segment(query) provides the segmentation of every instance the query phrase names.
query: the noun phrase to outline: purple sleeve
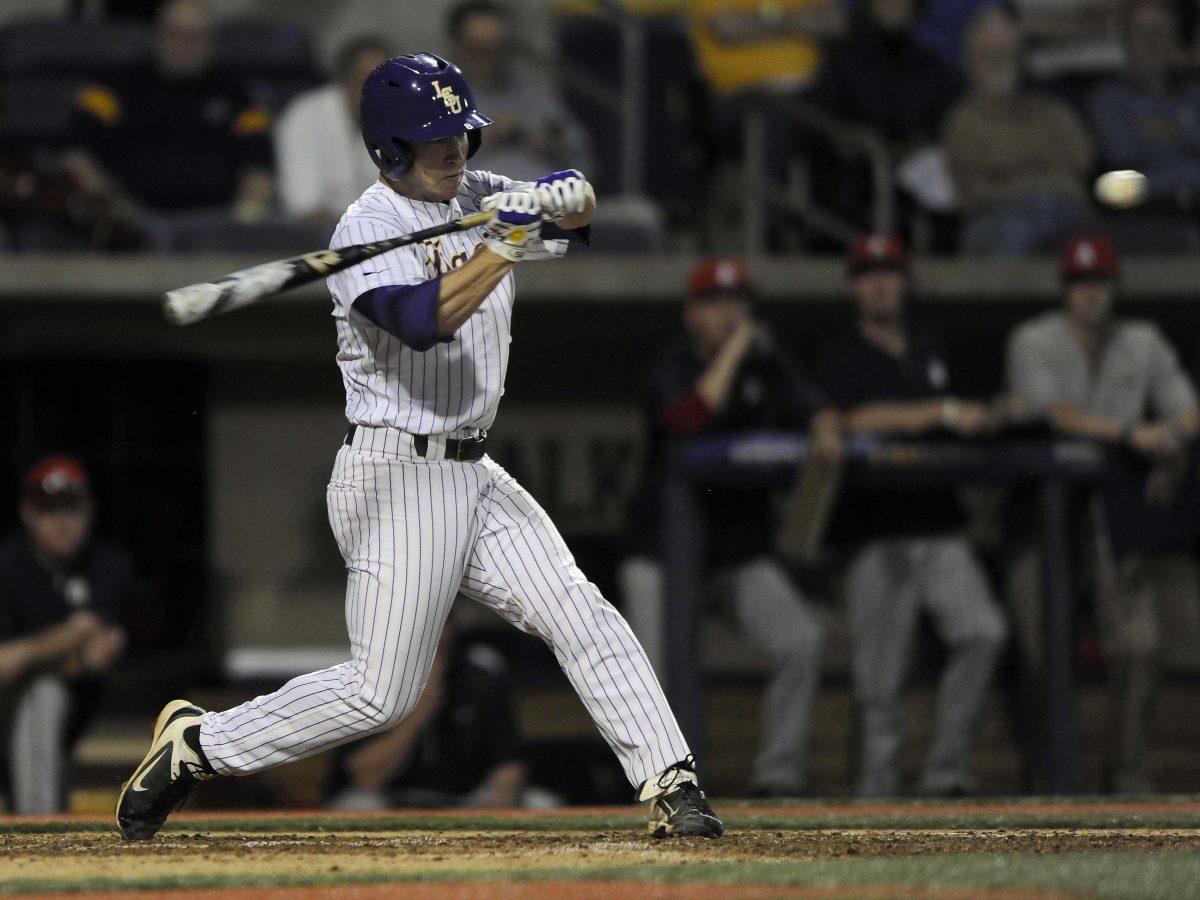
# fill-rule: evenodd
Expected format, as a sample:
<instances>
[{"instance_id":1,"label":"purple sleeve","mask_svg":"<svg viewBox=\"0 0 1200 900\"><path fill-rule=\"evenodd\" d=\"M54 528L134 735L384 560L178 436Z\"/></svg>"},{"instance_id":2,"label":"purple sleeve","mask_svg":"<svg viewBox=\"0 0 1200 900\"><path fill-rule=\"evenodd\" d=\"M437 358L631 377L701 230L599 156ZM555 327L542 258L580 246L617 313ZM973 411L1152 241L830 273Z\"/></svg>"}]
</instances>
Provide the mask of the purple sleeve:
<instances>
[{"instance_id":1,"label":"purple sleeve","mask_svg":"<svg viewBox=\"0 0 1200 900\"><path fill-rule=\"evenodd\" d=\"M377 287L357 296L352 307L376 325L398 338L413 350L421 352L429 349L440 341L445 342L452 340L452 336L443 337L438 334L437 308L440 291L440 277L411 285Z\"/></svg>"}]
</instances>

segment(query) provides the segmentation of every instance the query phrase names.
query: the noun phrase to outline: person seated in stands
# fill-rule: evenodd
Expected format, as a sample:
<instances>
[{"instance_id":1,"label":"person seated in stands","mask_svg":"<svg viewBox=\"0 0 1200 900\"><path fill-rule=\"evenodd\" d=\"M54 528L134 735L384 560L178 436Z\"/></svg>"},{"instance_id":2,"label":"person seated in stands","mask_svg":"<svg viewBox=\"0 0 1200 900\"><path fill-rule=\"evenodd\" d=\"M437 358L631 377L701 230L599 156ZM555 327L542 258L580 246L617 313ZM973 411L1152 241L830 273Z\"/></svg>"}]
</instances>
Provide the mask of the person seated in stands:
<instances>
[{"instance_id":1,"label":"person seated in stands","mask_svg":"<svg viewBox=\"0 0 1200 900\"><path fill-rule=\"evenodd\" d=\"M798 364L753 313L753 289L740 262L732 259L711 259L698 264L691 276L683 312L684 334L669 345L652 374L647 407L651 445L633 533L640 539L618 574L631 622L655 664L661 665L663 643L670 640L670 610L665 608L658 539L660 494L669 439L709 435L733 435L759 429L812 430L821 452L840 453L836 418L825 412L824 396L800 372ZM704 493L705 519L711 558L716 566L731 569L732 607L739 626L767 657L771 677L762 706L760 737L750 776L750 790L760 795L795 796L807 792L810 713L820 677L824 625L771 550L775 527L771 494L768 490L723 488Z\"/></svg>"},{"instance_id":2,"label":"person seated in stands","mask_svg":"<svg viewBox=\"0 0 1200 900\"><path fill-rule=\"evenodd\" d=\"M1126 64L1125 75L1096 86L1087 98L1087 108L1104 166L1109 169L1135 169L1148 177L1149 209L1162 219L1154 233L1160 244L1136 248L1147 251L1200 249L1200 236L1190 219L1200 210L1200 82L1179 72L1185 57L1178 38L1173 12L1166 0L1134 0L1123 7L1122 30Z\"/></svg>"},{"instance_id":3,"label":"person seated in stands","mask_svg":"<svg viewBox=\"0 0 1200 900\"><path fill-rule=\"evenodd\" d=\"M329 787L331 808L346 810L373 810L402 806L513 807L539 803L546 793L529 787L516 720L510 700L505 658L487 644L461 641L456 613L452 613L442 634L427 683L415 710L394 729L342 748L337 753Z\"/></svg>"},{"instance_id":4,"label":"person seated in stands","mask_svg":"<svg viewBox=\"0 0 1200 900\"><path fill-rule=\"evenodd\" d=\"M76 459L51 455L33 466L24 480L19 510L23 531L0 542L0 729L5 735L3 750L7 757L9 810L20 815L66 812L71 749L93 709L107 670L119 659L126 639L119 620L133 582L132 563L117 545L91 537L93 505L87 474Z\"/></svg>"},{"instance_id":5,"label":"person seated in stands","mask_svg":"<svg viewBox=\"0 0 1200 900\"><path fill-rule=\"evenodd\" d=\"M938 193L935 186L947 183L937 143L943 116L962 92L962 80L957 70L915 35L914 28L921 5L917 0L863 0L854 16L849 37L827 49L817 81L810 94L811 100L841 121L867 127L882 139L897 169L898 178L905 191L927 207L944 212L947 206L945 187ZM832 180L828 164L813 162L813 169L821 174L815 187L819 196L832 188L838 195L827 198L835 209L864 226L869 220L870 172L859 158L852 163L838 162Z\"/></svg>"},{"instance_id":6,"label":"person seated in stands","mask_svg":"<svg viewBox=\"0 0 1200 900\"><path fill-rule=\"evenodd\" d=\"M115 73L107 80L81 89L70 131L74 144L63 160L88 191L104 196L135 220L199 210L220 210L251 222L267 214L273 201L269 117L265 109L251 102L241 85L214 68L215 24L208 6L201 0L173 0L163 5L157 17L154 63Z\"/></svg>"},{"instance_id":7,"label":"person seated in stands","mask_svg":"<svg viewBox=\"0 0 1200 900\"><path fill-rule=\"evenodd\" d=\"M333 80L325 85L296 97L281 114L274 130L274 140L280 196L285 211L291 215L328 223L332 227L348 207L378 176L378 170L363 152L359 110L362 85L370 71L391 56L390 48L374 36L363 36L348 41L336 54Z\"/></svg>"},{"instance_id":8,"label":"person seated in stands","mask_svg":"<svg viewBox=\"0 0 1200 900\"><path fill-rule=\"evenodd\" d=\"M845 489L830 527L830 538L852 551L843 579L850 634L853 687L861 714L862 759L857 790L864 797L898 795L902 788L900 763L904 716L902 691L911 660L919 613L928 613L948 652L938 687L933 739L919 783L922 795L944 796L974 793L972 755L984 703L1006 635L1006 625L985 574L965 534L966 517L953 491L947 488L850 486ZM819 369L822 385L837 404L848 435L898 438L945 435L972 438L992 432L996 417L985 405L956 398L947 362L930 338L912 328L906 311L910 281L904 249L894 237L876 234L853 243L847 258L847 289L858 317L854 331L825 348Z\"/></svg>"},{"instance_id":9,"label":"person seated in stands","mask_svg":"<svg viewBox=\"0 0 1200 900\"><path fill-rule=\"evenodd\" d=\"M1044 419L1057 435L1093 441L1142 462L1128 475L1106 481L1099 501L1088 498L1085 522L1091 548L1079 556L1089 562L1095 594L1096 623L1110 678L1111 752L1106 786L1119 793L1147 793L1153 789L1147 741L1147 717L1164 645L1163 610L1183 603L1195 620L1199 593L1193 549L1198 536L1196 472L1188 457L1200 428L1196 389L1169 342L1153 322L1118 318L1113 310L1119 272L1116 251L1107 236L1081 236L1068 245L1062 259L1064 310L1046 313L1018 327L1010 337L1007 360L1009 389L1026 414ZM1022 520L1009 573L1009 594L1023 662L1034 674L1041 672L1041 592L1038 550Z\"/></svg>"},{"instance_id":10,"label":"person seated in stands","mask_svg":"<svg viewBox=\"0 0 1200 900\"><path fill-rule=\"evenodd\" d=\"M964 220L960 246L967 253L1014 256L1058 249L1067 236L1089 227L1093 217L1084 184L1093 162L1092 143L1078 115L1065 101L1022 85L1020 30L1012 14L1000 6L983 9L973 19L966 38L965 57L970 79L970 91L950 110L943 135L943 147Z\"/></svg>"},{"instance_id":11,"label":"person seated in stands","mask_svg":"<svg viewBox=\"0 0 1200 900\"><path fill-rule=\"evenodd\" d=\"M447 30L453 46L452 58L460 60L479 108L487 111L493 122L480 149L472 160L472 167L499 172L517 179L536 179L542 173L571 165L588 172L590 156L583 131L568 113L548 72L530 72L528 58L522 63L522 49L514 42L511 15L504 5L488 0L467 0L452 7L447 20Z\"/></svg>"},{"instance_id":12,"label":"person seated in stands","mask_svg":"<svg viewBox=\"0 0 1200 900\"><path fill-rule=\"evenodd\" d=\"M840 4L831 0L785 0L779 3L760 0L696 0L685 5L689 29L704 79L719 99L727 99L747 90L758 89L790 95L810 85L819 65L822 42L844 35L847 18Z\"/></svg>"}]
</instances>

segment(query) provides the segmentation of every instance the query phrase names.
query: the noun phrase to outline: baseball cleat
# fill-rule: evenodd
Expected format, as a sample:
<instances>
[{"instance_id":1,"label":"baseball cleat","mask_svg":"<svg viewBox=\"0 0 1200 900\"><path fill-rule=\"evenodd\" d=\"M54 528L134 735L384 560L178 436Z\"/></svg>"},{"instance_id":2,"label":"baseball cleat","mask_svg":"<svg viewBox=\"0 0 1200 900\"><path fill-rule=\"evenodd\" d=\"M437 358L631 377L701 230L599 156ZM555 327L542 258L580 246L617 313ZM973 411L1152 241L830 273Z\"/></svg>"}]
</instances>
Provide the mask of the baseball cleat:
<instances>
[{"instance_id":1,"label":"baseball cleat","mask_svg":"<svg viewBox=\"0 0 1200 900\"><path fill-rule=\"evenodd\" d=\"M707 801L704 792L693 782L685 780L669 791L653 799L650 806L649 834L657 838L672 836L693 836L716 838L723 834L724 826Z\"/></svg>"},{"instance_id":2,"label":"baseball cleat","mask_svg":"<svg viewBox=\"0 0 1200 900\"><path fill-rule=\"evenodd\" d=\"M156 720L151 746L145 757L121 789L116 810L117 822L123 837L128 840L147 840L157 833L170 813L180 808L197 782L211 778L216 775L205 758L199 744L199 728L204 710L184 700L175 700L165 706Z\"/></svg>"}]
</instances>

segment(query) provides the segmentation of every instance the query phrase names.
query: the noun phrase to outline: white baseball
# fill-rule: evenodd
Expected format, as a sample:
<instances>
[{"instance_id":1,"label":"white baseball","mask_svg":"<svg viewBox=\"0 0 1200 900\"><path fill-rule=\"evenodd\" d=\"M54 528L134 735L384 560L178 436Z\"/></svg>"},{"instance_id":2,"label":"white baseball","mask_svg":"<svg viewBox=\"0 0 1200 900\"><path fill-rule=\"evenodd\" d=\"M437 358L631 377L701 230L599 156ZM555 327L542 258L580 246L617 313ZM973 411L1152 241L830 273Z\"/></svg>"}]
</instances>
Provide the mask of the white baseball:
<instances>
[{"instance_id":1,"label":"white baseball","mask_svg":"<svg viewBox=\"0 0 1200 900\"><path fill-rule=\"evenodd\" d=\"M1097 178L1094 189L1097 199L1106 205L1123 209L1135 207L1145 200L1148 191L1147 178L1141 173L1134 170L1117 170L1106 172Z\"/></svg>"}]
</instances>

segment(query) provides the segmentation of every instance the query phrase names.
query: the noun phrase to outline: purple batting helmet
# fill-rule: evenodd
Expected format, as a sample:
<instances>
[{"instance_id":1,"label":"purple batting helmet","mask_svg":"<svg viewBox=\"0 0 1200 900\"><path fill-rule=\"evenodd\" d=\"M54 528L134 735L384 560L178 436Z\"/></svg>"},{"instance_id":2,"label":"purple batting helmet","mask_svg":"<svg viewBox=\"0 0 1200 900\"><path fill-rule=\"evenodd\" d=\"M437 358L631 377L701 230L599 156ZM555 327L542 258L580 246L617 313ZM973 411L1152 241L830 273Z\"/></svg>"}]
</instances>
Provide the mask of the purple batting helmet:
<instances>
[{"instance_id":1,"label":"purple batting helmet","mask_svg":"<svg viewBox=\"0 0 1200 900\"><path fill-rule=\"evenodd\" d=\"M431 53L422 52L392 58L377 66L364 81L361 97L362 136L371 158L387 178L395 178L404 174L412 164L412 154L406 145L413 142L429 142L464 133L468 136L468 158L475 153L481 142L480 130L493 122L478 111L466 78L457 66Z\"/></svg>"}]
</instances>

